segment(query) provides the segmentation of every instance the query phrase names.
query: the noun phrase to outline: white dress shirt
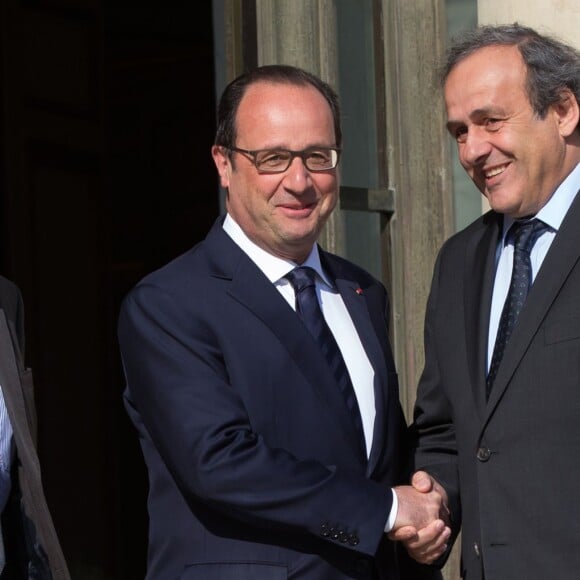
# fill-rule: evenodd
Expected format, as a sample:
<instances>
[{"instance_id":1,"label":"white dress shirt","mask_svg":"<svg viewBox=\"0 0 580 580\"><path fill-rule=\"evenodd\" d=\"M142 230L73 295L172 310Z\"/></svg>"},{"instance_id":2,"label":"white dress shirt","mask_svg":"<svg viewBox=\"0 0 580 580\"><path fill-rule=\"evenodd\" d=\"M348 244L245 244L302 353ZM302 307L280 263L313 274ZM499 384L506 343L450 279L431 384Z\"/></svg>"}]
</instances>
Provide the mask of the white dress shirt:
<instances>
[{"instance_id":1,"label":"white dress shirt","mask_svg":"<svg viewBox=\"0 0 580 580\"><path fill-rule=\"evenodd\" d=\"M7 501L10 492L11 484L10 476L13 441L13 432L5 402L1 385L0 386L0 513L2 513Z\"/></svg>"},{"instance_id":2,"label":"white dress shirt","mask_svg":"<svg viewBox=\"0 0 580 580\"><path fill-rule=\"evenodd\" d=\"M552 242L580 188L580 165L579 163L556 190L550 199L535 216L537 218L548 225L550 229L546 231L538 238L531 251L532 281L534 280L550 247ZM502 310L506 298L510 283L513 264L513 242L506 243L506 235L514 219L504 216L503 231L496 256L497 266L492 298L488 339L488 348L487 369L489 370Z\"/></svg>"}]
</instances>

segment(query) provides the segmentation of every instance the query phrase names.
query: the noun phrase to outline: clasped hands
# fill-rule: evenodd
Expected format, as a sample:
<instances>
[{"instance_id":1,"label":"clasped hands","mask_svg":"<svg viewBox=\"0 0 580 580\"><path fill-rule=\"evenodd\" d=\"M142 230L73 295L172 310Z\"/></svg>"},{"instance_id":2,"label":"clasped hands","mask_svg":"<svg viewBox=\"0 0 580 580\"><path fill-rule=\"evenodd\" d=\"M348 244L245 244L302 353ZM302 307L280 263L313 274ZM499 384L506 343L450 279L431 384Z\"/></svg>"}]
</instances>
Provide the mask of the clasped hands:
<instances>
[{"instance_id":1,"label":"clasped hands","mask_svg":"<svg viewBox=\"0 0 580 580\"><path fill-rule=\"evenodd\" d=\"M388 535L391 540L402 542L412 558L423 564L430 564L443 555L447 548L447 544L451 534L447 494L441 485L426 472L418 471L412 476L412 485L395 487L395 491L399 502L397 515L394 526Z\"/></svg>"}]
</instances>

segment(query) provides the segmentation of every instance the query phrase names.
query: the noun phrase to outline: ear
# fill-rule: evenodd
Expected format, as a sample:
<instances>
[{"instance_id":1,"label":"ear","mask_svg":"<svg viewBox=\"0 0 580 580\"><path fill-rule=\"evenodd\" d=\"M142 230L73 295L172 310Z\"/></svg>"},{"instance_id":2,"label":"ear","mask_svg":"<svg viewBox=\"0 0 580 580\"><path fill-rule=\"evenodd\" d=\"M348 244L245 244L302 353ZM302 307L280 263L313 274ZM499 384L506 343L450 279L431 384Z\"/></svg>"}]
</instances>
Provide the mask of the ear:
<instances>
[{"instance_id":1,"label":"ear","mask_svg":"<svg viewBox=\"0 0 580 580\"><path fill-rule=\"evenodd\" d=\"M224 147L216 145L214 145L211 150L212 156L220 178L220 185L226 190L229 186L229 176L231 168L231 162Z\"/></svg>"},{"instance_id":2,"label":"ear","mask_svg":"<svg viewBox=\"0 0 580 580\"><path fill-rule=\"evenodd\" d=\"M561 93L559 102L552 105L552 108L556 116L560 133L562 137L566 138L573 134L577 127L580 117L580 108L575 96L570 89L566 89Z\"/></svg>"}]
</instances>

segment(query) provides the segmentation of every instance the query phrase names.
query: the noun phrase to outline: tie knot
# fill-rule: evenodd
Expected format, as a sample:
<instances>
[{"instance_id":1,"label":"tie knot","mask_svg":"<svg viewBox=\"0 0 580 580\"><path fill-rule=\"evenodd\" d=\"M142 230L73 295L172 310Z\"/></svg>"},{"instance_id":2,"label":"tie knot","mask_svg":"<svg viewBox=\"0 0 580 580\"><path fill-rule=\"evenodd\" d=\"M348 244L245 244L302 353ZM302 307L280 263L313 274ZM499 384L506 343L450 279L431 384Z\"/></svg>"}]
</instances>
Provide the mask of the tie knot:
<instances>
[{"instance_id":1,"label":"tie knot","mask_svg":"<svg viewBox=\"0 0 580 580\"><path fill-rule=\"evenodd\" d=\"M285 276L292 285L297 294L306 288L311 286L315 286L315 282L316 274L315 270L309 267L297 267L291 271Z\"/></svg>"},{"instance_id":2,"label":"tie knot","mask_svg":"<svg viewBox=\"0 0 580 580\"><path fill-rule=\"evenodd\" d=\"M515 250L524 251L529 253L536 241L544 232L548 230L548 226L543 222L537 219L534 219L526 221L515 221L510 228L507 238L512 240L514 245Z\"/></svg>"}]
</instances>

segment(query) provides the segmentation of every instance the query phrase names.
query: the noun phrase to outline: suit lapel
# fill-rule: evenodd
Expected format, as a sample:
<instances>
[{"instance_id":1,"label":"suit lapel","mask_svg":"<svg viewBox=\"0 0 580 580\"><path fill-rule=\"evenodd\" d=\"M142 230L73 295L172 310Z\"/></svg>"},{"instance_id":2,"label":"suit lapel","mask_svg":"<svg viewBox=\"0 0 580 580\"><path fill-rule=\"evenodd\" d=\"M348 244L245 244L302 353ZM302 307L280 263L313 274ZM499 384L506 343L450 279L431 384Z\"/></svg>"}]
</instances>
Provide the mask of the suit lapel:
<instances>
[{"instance_id":1,"label":"suit lapel","mask_svg":"<svg viewBox=\"0 0 580 580\"><path fill-rule=\"evenodd\" d=\"M366 464L366 458L359 442L360 438L329 367L324 361L319 349L309 332L275 287L244 252L235 244L223 230L219 222L205 239L217 269L213 275L231 280L227 293L249 310L270 329L285 347L306 379L323 402L322 408L328 409L329 414L338 424L337 432L343 437L345 446L350 447L352 452Z\"/></svg>"},{"instance_id":2,"label":"suit lapel","mask_svg":"<svg viewBox=\"0 0 580 580\"><path fill-rule=\"evenodd\" d=\"M11 423L20 461L34 470L39 471L38 461L34 452L34 443L27 425L27 412L13 345L4 310L0 309L0 383Z\"/></svg>"},{"instance_id":3,"label":"suit lapel","mask_svg":"<svg viewBox=\"0 0 580 580\"><path fill-rule=\"evenodd\" d=\"M574 201L554 239L532 286L506 349L494 383L488 406L488 413L491 413L499 401L518 365L570 272L580 258L580 193Z\"/></svg>"},{"instance_id":4,"label":"suit lapel","mask_svg":"<svg viewBox=\"0 0 580 580\"><path fill-rule=\"evenodd\" d=\"M496 251L502 223L501 215L489 212L483 219L484 227L478 236L472 237L465 255L466 262L464 270L465 279L464 284L466 289L464 297L465 321L465 339L471 383L476 406L481 414L486 405L485 396L485 384L490 310L496 262Z\"/></svg>"},{"instance_id":5,"label":"suit lapel","mask_svg":"<svg viewBox=\"0 0 580 580\"><path fill-rule=\"evenodd\" d=\"M333 279L337 287L357 331L359 338L372 366L375 373L374 387L375 405L376 413L373 434L373 444L369 454L367 469L367 476L371 475L376 467L386 443L386 423L388 415L387 410L389 402L388 397L388 370L385 362L386 356L374 326L365 292L361 292L360 283L342 268L338 268L336 263L326 252L321 252L321 257L324 268ZM373 310L375 316L380 317L380 312L378 308ZM384 335L385 348L388 344L388 336Z\"/></svg>"}]
</instances>

